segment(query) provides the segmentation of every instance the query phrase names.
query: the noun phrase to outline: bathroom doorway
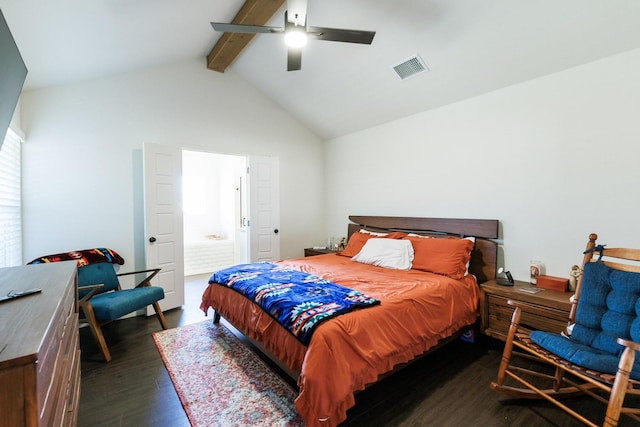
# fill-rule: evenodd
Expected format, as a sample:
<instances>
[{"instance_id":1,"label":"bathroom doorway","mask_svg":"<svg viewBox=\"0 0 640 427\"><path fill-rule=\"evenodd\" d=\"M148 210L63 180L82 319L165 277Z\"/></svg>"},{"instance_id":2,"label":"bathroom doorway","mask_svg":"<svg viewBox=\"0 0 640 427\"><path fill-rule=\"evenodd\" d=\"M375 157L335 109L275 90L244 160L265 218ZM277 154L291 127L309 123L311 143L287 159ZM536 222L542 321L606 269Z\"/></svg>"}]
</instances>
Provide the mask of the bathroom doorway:
<instances>
[{"instance_id":1,"label":"bathroom doorway","mask_svg":"<svg viewBox=\"0 0 640 427\"><path fill-rule=\"evenodd\" d=\"M183 150L182 159L183 214L184 242L185 303L198 304L209 277L213 272L232 265L248 262L248 244L249 234L247 224L247 157L240 156Z\"/></svg>"}]
</instances>

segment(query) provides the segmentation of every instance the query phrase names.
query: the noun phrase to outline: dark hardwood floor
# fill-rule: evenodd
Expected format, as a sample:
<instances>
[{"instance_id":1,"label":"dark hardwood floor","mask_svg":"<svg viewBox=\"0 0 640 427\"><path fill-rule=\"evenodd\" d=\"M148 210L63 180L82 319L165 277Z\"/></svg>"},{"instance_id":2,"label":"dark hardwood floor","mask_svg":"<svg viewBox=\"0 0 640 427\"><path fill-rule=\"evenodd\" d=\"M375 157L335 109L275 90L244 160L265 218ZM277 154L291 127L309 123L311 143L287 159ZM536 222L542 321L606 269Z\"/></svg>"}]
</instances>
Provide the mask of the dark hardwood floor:
<instances>
[{"instance_id":1,"label":"dark hardwood floor","mask_svg":"<svg viewBox=\"0 0 640 427\"><path fill-rule=\"evenodd\" d=\"M533 427L554 426L563 427L583 425L548 402L509 399L490 390L489 384L495 377L502 349L502 343L481 336L473 343L457 341L423 358L419 361L357 394L355 407L350 410L344 427L367 426L522 426ZM81 328L82 376L78 426L82 427L111 426L169 426L173 427L190 426L187 418L151 337L151 333L161 328L155 318L136 317L118 321L105 327L105 335L114 360L109 363L103 362L87 328ZM183 308L165 312L168 325L172 327L213 319L199 311L200 296L206 284L207 276L199 276L186 283L186 303ZM600 421L604 415L604 408L588 399L573 399L571 404L586 411ZM620 425L626 427L638 424L624 418Z\"/></svg>"}]
</instances>

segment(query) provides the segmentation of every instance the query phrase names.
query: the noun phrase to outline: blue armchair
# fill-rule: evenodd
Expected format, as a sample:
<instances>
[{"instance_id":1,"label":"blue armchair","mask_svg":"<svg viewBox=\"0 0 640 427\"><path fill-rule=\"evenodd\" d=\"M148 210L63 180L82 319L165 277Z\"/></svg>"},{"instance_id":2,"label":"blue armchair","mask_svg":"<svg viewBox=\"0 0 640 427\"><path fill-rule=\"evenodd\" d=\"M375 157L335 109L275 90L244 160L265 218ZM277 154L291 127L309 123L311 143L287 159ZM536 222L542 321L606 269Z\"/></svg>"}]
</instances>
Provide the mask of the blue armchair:
<instances>
[{"instance_id":1,"label":"blue armchair","mask_svg":"<svg viewBox=\"0 0 640 427\"><path fill-rule=\"evenodd\" d=\"M162 328L167 329L166 321L158 303L165 297L163 288L151 285L150 281L161 269L155 269L116 274L113 264L106 262L78 267L78 293L80 313L80 321L88 324L94 338L107 362L111 361L111 356L100 327L132 312L145 308L149 305L153 305L156 314ZM134 289L122 289L118 278L126 275L143 274L148 274Z\"/></svg>"},{"instance_id":2,"label":"blue armchair","mask_svg":"<svg viewBox=\"0 0 640 427\"><path fill-rule=\"evenodd\" d=\"M161 269L144 270L117 274L113 264L124 264L124 259L116 252L107 248L95 248L43 256L33 260L28 264L46 263L70 260L76 260L78 267L77 281L78 285L78 303L80 310L80 322L88 324L94 338L107 362L111 361L111 356L103 335L101 326L111 322L125 315L152 305L162 328L167 329L166 321L158 303L165 297L163 288L151 285L151 280ZM145 274L144 279L131 289L122 289L118 277Z\"/></svg>"}]
</instances>

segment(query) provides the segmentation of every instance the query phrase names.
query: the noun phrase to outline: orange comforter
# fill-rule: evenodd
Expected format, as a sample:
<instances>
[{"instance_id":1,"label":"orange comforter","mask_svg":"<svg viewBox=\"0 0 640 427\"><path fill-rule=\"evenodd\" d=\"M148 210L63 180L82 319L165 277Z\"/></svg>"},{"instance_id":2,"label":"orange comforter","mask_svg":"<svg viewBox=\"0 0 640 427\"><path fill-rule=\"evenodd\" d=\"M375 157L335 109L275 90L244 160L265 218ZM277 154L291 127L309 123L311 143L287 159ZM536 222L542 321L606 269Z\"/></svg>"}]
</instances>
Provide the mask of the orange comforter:
<instances>
[{"instance_id":1,"label":"orange comforter","mask_svg":"<svg viewBox=\"0 0 640 427\"><path fill-rule=\"evenodd\" d=\"M347 313L328 320L317 327L307 348L259 307L231 289L215 284L210 284L203 295L202 309L206 312L210 306L248 336L264 343L267 348L294 370L300 371L298 382L300 391L295 405L308 426L335 426L346 419L346 411L355 404L354 392L364 389L365 385L376 381L380 374L390 371L398 364L409 361L437 344L439 340L451 335L465 326L474 323L477 317L478 287L473 276L469 275L460 280L415 270L399 271L357 263L346 257L330 254L278 262L284 265L317 275L339 284L362 292L381 301L380 305Z\"/></svg>"}]
</instances>

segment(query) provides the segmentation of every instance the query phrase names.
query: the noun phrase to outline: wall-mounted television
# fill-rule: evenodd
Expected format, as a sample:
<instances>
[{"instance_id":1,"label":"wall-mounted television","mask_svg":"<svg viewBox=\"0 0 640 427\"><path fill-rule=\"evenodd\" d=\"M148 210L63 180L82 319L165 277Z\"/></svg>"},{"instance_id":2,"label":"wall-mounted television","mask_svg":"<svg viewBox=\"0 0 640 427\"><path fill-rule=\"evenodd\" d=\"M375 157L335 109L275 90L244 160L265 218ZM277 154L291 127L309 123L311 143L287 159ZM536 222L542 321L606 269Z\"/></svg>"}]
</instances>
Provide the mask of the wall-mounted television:
<instances>
[{"instance_id":1,"label":"wall-mounted television","mask_svg":"<svg viewBox=\"0 0 640 427\"><path fill-rule=\"evenodd\" d=\"M27 69L1 10L0 11L0 149L16 107L27 73Z\"/></svg>"}]
</instances>

